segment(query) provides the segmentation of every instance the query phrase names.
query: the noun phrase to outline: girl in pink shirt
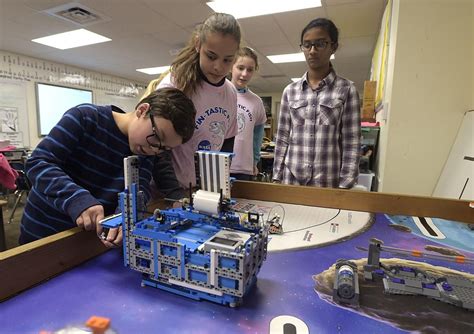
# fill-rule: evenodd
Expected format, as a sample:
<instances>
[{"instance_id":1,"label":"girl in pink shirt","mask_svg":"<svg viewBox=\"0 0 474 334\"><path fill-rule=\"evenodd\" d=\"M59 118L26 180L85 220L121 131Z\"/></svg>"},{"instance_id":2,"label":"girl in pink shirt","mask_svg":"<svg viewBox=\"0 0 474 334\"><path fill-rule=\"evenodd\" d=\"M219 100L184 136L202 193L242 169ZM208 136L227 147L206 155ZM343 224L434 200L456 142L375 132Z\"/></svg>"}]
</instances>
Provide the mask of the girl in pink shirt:
<instances>
[{"instance_id":1,"label":"girl in pink shirt","mask_svg":"<svg viewBox=\"0 0 474 334\"><path fill-rule=\"evenodd\" d=\"M197 150L232 151L235 137L237 133L237 93L231 82L225 78L230 71L240 45L241 37L240 26L233 16L221 13L214 13L201 25L194 32L187 46L182 49L172 63L170 72L163 75L150 83L145 94L156 89L168 86L175 87L181 90L192 99L196 109L195 129L193 137L187 143L175 148L171 152L172 164L178 183L174 186L185 189L196 184L196 179L194 155ZM185 191L174 191L174 195L169 193L173 186L169 176L161 177L153 175L159 190L167 196L175 199L183 197ZM168 180L166 185L160 184L163 179Z\"/></svg>"},{"instance_id":2,"label":"girl in pink shirt","mask_svg":"<svg viewBox=\"0 0 474 334\"><path fill-rule=\"evenodd\" d=\"M238 133L235 139L234 148L235 155L232 160L231 169L232 176L241 180L251 180L258 172L257 164L260 159L260 149L262 142L264 130L264 125L266 121L266 115L263 103L261 98L247 88L248 85L258 67L258 60L257 55L254 50L248 47L244 47L239 51L237 59L234 64L232 70L232 82L237 89L237 115Z\"/></svg>"}]
</instances>

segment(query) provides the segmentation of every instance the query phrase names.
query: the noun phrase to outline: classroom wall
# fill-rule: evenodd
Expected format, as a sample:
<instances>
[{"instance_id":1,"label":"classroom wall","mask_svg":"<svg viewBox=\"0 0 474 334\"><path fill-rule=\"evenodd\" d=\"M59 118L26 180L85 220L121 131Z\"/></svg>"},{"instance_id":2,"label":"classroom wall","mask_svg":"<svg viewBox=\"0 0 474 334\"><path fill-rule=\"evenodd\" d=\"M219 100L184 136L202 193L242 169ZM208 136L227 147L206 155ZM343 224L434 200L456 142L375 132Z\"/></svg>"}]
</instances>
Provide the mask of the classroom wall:
<instances>
[{"instance_id":1,"label":"classroom wall","mask_svg":"<svg viewBox=\"0 0 474 334\"><path fill-rule=\"evenodd\" d=\"M281 99L283 91L279 92L262 93L257 95L262 96L271 96L272 98L272 117L276 117L275 116L277 113L277 109L276 111L277 103L278 105L281 101Z\"/></svg>"},{"instance_id":2,"label":"classroom wall","mask_svg":"<svg viewBox=\"0 0 474 334\"><path fill-rule=\"evenodd\" d=\"M273 139L274 141L276 133L278 124L279 104L280 106L280 104L283 91L279 92L261 93L257 94L262 97L266 97L270 96L272 99L272 104L271 108L272 114L272 128L274 136Z\"/></svg>"},{"instance_id":3,"label":"classroom wall","mask_svg":"<svg viewBox=\"0 0 474 334\"><path fill-rule=\"evenodd\" d=\"M384 114L377 117L384 121L380 142L380 154L378 163L379 191L394 193L407 193L415 195L431 196L455 139L464 113L473 106L474 57L473 50L473 2L468 0L445 1L441 0L393 0L392 23L390 42L390 50L387 69L387 84L384 96Z\"/></svg>"},{"instance_id":4,"label":"classroom wall","mask_svg":"<svg viewBox=\"0 0 474 334\"><path fill-rule=\"evenodd\" d=\"M399 1L392 1L386 6L392 6L389 10L390 14L389 40L385 79L382 104L379 108L381 109L376 115L376 119L380 125L379 140L375 166L377 190L382 192L385 169L385 166L387 155L386 155L390 130L390 124L389 119L391 114L389 111L392 92L394 72L394 63L396 51L396 44L398 27L399 5Z\"/></svg>"},{"instance_id":5,"label":"classroom wall","mask_svg":"<svg viewBox=\"0 0 474 334\"><path fill-rule=\"evenodd\" d=\"M0 90L9 89L14 89L17 96L15 100L10 99L4 94L0 94L0 107L8 107L17 101L26 100L18 109L20 118L19 130L23 132L24 146L34 148L42 138L38 134L35 82L49 83L62 86L84 88L93 91L93 103L105 105L113 104L127 111L133 110L140 97L146 83L139 82L70 66L0 50Z\"/></svg>"}]
</instances>

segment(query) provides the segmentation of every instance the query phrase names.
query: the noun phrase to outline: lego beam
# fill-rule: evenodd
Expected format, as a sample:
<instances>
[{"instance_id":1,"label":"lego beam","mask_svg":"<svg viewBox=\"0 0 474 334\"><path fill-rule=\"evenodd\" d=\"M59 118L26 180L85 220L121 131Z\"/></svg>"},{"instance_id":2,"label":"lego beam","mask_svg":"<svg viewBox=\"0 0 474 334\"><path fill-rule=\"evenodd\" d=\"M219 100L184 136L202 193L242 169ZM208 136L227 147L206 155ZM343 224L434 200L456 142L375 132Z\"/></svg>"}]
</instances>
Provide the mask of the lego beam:
<instances>
[{"instance_id":1,"label":"lego beam","mask_svg":"<svg viewBox=\"0 0 474 334\"><path fill-rule=\"evenodd\" d=\"M236 181L232 188L232 197L283 203L323 207L367 212L406 215L421 217L435 217L467 223L474 223L474 209L469 206L469 201L439 198L383 193L324 188L293 186L267 183Z\"/></svg>"}]
</instances>

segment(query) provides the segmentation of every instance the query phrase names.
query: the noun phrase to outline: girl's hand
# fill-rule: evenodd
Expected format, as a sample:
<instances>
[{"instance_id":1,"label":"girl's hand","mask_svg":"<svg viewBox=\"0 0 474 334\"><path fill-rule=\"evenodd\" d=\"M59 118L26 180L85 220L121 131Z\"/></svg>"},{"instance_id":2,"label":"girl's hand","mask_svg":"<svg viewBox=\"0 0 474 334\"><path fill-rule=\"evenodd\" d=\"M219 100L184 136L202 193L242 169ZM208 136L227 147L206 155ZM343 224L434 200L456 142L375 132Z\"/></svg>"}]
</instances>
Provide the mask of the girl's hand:
<instances>
[{"instance_id":1,"label":"girl's hand","mask_svg":"<svg viewBox=\"0 0 474 334\"><path fill-rule=\"evenodd\" d=\"M255 165L254 166L253 171L253 175L256 176L258 175L259 171L258 167Z\"/></svg>"}]
</instances>

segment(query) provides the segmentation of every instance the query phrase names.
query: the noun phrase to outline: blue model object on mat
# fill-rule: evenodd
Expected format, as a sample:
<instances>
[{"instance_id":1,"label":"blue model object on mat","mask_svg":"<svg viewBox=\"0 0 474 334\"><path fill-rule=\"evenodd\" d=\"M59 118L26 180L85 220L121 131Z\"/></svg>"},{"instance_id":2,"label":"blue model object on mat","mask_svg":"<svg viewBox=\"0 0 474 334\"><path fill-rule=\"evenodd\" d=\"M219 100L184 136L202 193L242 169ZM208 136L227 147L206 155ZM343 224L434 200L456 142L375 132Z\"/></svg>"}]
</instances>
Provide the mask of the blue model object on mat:
<instances>
[{"instance_id":1,"label":"blue model object on mat","mask_svg":"<svg viewBox=\"0 0 474 334\"><path fill-rule=\"evenodd\" d=\"M364 276L366 280L374 280L380 277L383 281L384 289L385 294L416 295L422 295L450 304L470 310L474 310L474 280L453 273L447 274L433 273L432 270L423 270L412 266L399 264L390 266L384 265L380 262L380 252L383 251L394 254L407 256L422 257L458 263L474 264L474 260L463 256L456 256L441 254L434 254L418 251L420 250L409 250L386 246L379 239L372 239L369 247L367 263L364 267Z\"/></svg>"},{"instance_id":2,"label":"blue model object on mat","mask_svg":"<svg viewBox=\"0 0 474 334\"><path fill-rule=\"evenodd\" d=\"M123 214L101 223L104 227L113 228L122 225L124 261L124 265L143 273L142 285L157 288L198 300L203 299L233 307L243 303L243 298L255 282L258 273L267 253L268 228L260 215L250 213L240 216L231 209L229 171L231 153L198 151L202 190L197 191L191 198L189 204L180 209L156 210L152 217L144 218L145 207L143 203L143 195L138 190L138 157L125 158L125 191L121 193L119 203Z\"/></svg>"}]
</instances>

